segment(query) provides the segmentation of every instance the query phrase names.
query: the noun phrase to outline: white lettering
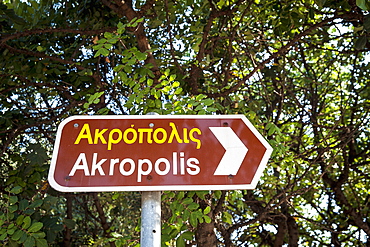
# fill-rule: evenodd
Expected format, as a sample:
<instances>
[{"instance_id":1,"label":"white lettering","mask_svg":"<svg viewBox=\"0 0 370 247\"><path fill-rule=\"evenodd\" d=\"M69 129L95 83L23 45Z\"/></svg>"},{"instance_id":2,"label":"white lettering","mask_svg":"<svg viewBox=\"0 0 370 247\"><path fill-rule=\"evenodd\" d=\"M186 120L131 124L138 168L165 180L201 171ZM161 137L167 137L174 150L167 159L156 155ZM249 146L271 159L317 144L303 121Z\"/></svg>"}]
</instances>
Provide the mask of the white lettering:
<instances>
[{"instance_id":1,"label":"white lettering","mask_svg":"<svg viewBox=\"0 0 370 247\"><path fill-rule=\"evenodd\" d=\"M114 165L118 163L119 163L119 159L118 158L116 159L111 159L110 163L109 174L111 177L114 173Z\"/></svg>"},{"instance_id":2,"label":"white lettering","mask_svg":"<svg viewBox=\"0 0 370 247\"><path fill-rule=\"evenodd\" d=\"M148 159L139 159L138 162L138 173L137 182L141 182L141 176L150 174L150 173L152 170L152 162ZM143 168L143 164L147 164L147 170L144 171Z\"/></svg>"},{"instance_id":3,"label":"white lettering","mask_svg":"<svg viewBox=\"0 0 370 247\"><path fill-rule=\"evenodd\" d=\"M187 164L188 168L186 168L186 171L191 175L195 175L199 174L200 170L199 166L196 165L199 165L199 160L195 158L190 158L187 160ZM192 170L193 169L195 170Z\"/></svg>"},{"instance_id":4,"label":"white lettering","mask_svg":"<svg viewBox=\"0 0 370 247\"><path fill-rule=\"evenodd\" d=\"M176 175L177 175L178 171L177 162L177 152L173 152L173 174Z\"/></svg>"},{"instance_id":5,"label":"white lettering","mask_svg":"<svg viewBox=\"0 0 370 247\"><path fill-rule=\"evenodd\" d=\"M155 172L159 175L165 175L169 173L170 169L170 163L167 159L163 158L159 158L155 163ZM165 169L162 171L160 168L160 164L163 163L165 164Z\"/></svg>"},{"instance_id":6,"label":"white lettering","mask_svg":"<svg viewBox=\"0 0 370 247\"><path fill-rule=\"evenodd\" d=\"M74 176L76 170L84 170L84 175L86 176L90 176L89 169L87 162L85 153L80 153L80 154L77 159L71 171L70 170L69 176ZM82 163L82 164L79 163L83 162Z\"/></svg>"},{"instance_id":7,"label":"white lettering","mask_svg":"<svg viewBox=\"0 0 370 247\"><path fill-rule=\"evenodd\" d=\"M98 170L100 175L103 175L104 177L105 174L101 166L107 159L104 159L100 160L97 164L97 155L99 154L95 153L94 152L93 157L91 172L92 177L93 176L95 175L95 171Z\"/></svg>"},{"instance_id":8,"label":"white lettering","mask_svg":"<svg viewBox=\"0 0 370 247\"><path fill-rule=\"evenodd\" d=\"M125 176L127 176L132 175L135 170L135 163L132 159L126 158L121 161L119 169L121 174ZM130 170L128 171L125 170L124 167L126 163L129 163L130 165Z\"/></svg>"},{"instance_id":9,"label":"white lettering","mask_svg":"<svg viewBox=\"0 0 370 247\"><path fill-rule=\"evenodd\" d=\"M181 175L185 175L185 167L184 156L184 152L180 152L180 173Z\"/></svg>"},{"instance_id":10,"label":"white lettering","mask_svg":"<svg viewBox=\"0 0 370 247\"><path fill-rule=\"evenodd\" d=\"M189 175L193 176L200 173L200 161L196 158L187 158L185 152L172 152L172 160L162 157L152 161L146 158L137 160L137 162L130 158L125 158L121 160L118 158L114 158L110 159L106 158L98 159L98 153L93 153L89 164L85 153L80 153L73 166L68 176L74 176L76 172L80 170L83 171L84 176L93 176L97 175L105 177L104 164L107 160L109 163L109 176L114 176L119 171L120 175L126 176L130 176L132 175L137 176L137 182L142 182L144 176L146 176L152 173L161 176L171 173L178 176ZM148 180L155 179L155 177L147 177ZM115 167L119 164L118 168ZM108 168L108 163L106 169Z\"/></svg>"}]
</instances>

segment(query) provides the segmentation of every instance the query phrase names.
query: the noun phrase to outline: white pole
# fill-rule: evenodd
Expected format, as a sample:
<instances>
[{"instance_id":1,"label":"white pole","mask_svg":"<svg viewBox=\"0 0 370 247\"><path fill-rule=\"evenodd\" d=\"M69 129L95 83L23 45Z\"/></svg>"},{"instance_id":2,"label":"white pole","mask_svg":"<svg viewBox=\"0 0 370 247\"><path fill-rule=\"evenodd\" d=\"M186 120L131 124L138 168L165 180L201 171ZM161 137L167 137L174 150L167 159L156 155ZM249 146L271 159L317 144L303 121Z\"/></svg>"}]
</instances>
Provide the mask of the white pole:
<instances>
[{"instance_id":1,"label":"white pole","mask_svg":"<svg viewBox=\"0 0 370 247\"><path fill-rule=\"evenodd\" d=\"M140 246L145 247L161 247L161 191L143 191L141 199L141 223ZM151 112L146 115L158 115L157 113Z\"/></svg>"},{"instance_id":2,"label":"white pole","mask_svg":"<svg viewBox=\"0 0 370 247\"><path fill-rule=\"evenodd\" d=\"M142 191L141 208L141 237L140 246L147 247L161 247L161 191Z\"/></svg>"}]
</instances>

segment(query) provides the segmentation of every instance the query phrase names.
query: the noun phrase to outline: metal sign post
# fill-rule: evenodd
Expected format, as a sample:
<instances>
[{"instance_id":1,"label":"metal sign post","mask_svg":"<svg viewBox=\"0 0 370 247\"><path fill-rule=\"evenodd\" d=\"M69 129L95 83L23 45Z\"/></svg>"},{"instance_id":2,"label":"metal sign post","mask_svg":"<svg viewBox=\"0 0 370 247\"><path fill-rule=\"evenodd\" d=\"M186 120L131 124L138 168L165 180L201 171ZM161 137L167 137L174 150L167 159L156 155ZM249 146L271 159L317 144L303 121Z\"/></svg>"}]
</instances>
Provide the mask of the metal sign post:
<instances>
[{"instance_id":1,"label":"metal sign post","mask_svg":"<svg viewBox=\"0 0 370 247\"><path fill-rule=\"evenodd\" d=\"M140 245L144 247L161 247L161 192L157 191L142 191L141 208L141 238Z\"/></svg>"},{"instance_id":2,"label":"metal sign post","mask_svg":"<svg viewBox=\"0 0 370 247\"><path fill-rule=\"evenodd\" d=\"M141 223L140 244L141 246L150 247L161 247L161 191L143 191L141 199ZM149 115L159 115L156 113L151 113L146 114Z\"/></svg>"}]
</instances>

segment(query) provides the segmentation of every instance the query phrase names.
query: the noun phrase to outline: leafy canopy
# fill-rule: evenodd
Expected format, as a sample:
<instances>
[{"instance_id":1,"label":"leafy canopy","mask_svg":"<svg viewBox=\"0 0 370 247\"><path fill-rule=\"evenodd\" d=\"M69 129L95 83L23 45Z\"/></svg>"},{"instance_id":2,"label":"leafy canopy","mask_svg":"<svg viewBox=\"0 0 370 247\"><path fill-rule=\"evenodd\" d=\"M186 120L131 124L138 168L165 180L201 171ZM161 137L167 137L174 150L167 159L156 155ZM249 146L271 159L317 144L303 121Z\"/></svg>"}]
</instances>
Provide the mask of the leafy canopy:
<instances>
[{"instance_id":1,"label":"leafy canopy","mask_svg":"<svg viewBox=\"0 0 370 247\"><path fill-rule=\"evenodd\" d=\"M0 227L0 242L5 245L44 246L76 245L115 246L139 246L140 193L125 192L68 194L54 191L46 180L57 124L68 116L82 114L145 114L152 111L161 114L244 114L252 121L274 148L274 153L257 189L252 191L229 191L163 192L163 227L162 246L283 246L362 246L369 245L370 228L369 219L369 130L370 89L369 63L370 3L365 0L283 0L230 0L206 1L192 0L166 1L142 0L133 1L103 0L98 1L4 0L0 4L0 113Z\"/></svg>"}]
</instances>

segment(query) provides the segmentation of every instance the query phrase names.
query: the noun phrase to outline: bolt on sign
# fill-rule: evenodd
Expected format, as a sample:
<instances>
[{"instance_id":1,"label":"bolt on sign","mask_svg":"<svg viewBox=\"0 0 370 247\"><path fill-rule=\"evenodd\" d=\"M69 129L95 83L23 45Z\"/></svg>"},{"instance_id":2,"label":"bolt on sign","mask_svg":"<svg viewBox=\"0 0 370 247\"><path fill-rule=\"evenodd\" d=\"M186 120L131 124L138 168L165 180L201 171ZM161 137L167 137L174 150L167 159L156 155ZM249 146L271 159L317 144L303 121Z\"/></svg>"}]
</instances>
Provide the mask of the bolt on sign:
<instances>
[{"instance_id":1,"label":"bolt on sign","mask_svg":"<svg viewBox=\"0 0 370 247\"><path fill-rule=\"evenodd\" d=\"M149 191L172 190L218 190L251 189L255 188L272 152L272 148L250 122L242 115L210 115L206 116L176 115L144 115L142 116L74 116L66 119L59 125L49 175L49 182L54 189L65 192L96 191Z\"/></svg>"}]
</instances>

